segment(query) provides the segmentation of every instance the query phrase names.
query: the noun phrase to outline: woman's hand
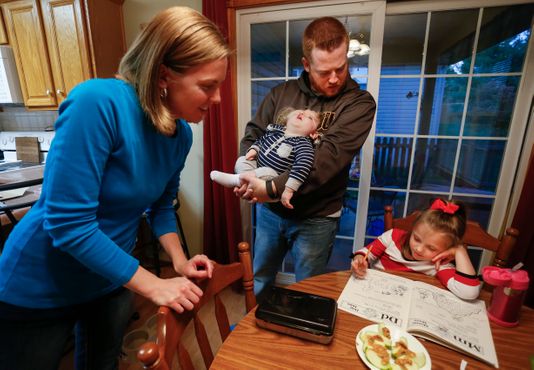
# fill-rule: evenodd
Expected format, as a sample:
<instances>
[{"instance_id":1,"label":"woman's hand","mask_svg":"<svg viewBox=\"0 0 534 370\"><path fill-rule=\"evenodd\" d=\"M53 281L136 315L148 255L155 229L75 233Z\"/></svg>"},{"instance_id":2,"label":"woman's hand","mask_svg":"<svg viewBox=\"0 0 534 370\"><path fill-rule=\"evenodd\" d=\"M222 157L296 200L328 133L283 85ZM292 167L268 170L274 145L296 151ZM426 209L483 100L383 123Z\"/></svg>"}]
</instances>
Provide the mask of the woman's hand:
<instances>
[{"instance_id":1,"label":"woman's hand","mask_svg":"<svg viewBox=\"0 0 534 370\"><path fill-rule=\"evenodd\" d=\"M175 271L179 274L188 278L192 279L196 279L203 280L201 279L211 278L214 266L214 264L206 255L200 254L202 255L196 255L191 258L181 265L175 267Z\"/></svg>"},{"instance_id":2,"label":"woman's hand","mask_svg":"<svg viewBox=\"0 0 534 370\"><path fill-rule=\"evenodd\" d=\"M354 274L357 278L361 278L365 277L366 271L368 267L368 263L364 255L360 254L357 254L353 259L351 265L351 269Z\"/></svg>"},{"instance_id":3,"label":"woman's hand","mask_svg":"<svg viewBox=\"0 0 534 370\"><path fill-rule=\"evenodd\" d=\"M153 286L153 290L148 298L158 306L167 306L179 313L182 313L186 310L193 310L194 304L198 303L203 294L202 290L196 285L185 277L174 277L176 278L164 279L159 279L158 283Z\"/></svg>"},{"instance_id":4,"label":"woman's hand","mask_svg":"<svg viewBox=\"0 0 534 370\"><path fill-rule=\"evenodd\" d=\"M167 279L163 279L156 276L139 265L137 270L128 283L123 286L147 298L157 305L167 306L179 313L193 309L194 304L198 303L203 294L201 289L186 277L178 277Z\"/></svg>"}]
</instances>

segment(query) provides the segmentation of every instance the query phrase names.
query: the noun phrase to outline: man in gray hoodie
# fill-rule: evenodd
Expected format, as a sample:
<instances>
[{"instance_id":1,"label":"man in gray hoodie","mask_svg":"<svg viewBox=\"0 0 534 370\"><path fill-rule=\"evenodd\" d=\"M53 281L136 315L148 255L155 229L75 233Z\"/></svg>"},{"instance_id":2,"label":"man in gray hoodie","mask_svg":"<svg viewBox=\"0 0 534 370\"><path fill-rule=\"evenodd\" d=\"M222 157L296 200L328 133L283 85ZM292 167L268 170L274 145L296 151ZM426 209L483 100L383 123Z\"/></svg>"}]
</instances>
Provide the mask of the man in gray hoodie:
<instances>
[{"instance_id":1,"label":"man in gray hoodie","mask_svg":"<svg viewBox=\"0 0 534 370\"><path fill-rule=\"evenodd\" d=\"M273 88L264 99L255 116L247 125L240 147L241 155L245 153L255 140L263 135L269 123L277 122L278 114L285 107L290 106L297 109L308 109L321 112L320 139L316 146L314 164L307 180L292 199L293 209L284 208L279 202L274 203L283 191L288 177L288 171L269 181L260 180L251 175L246 184L236 189L235 193L245 199L265 204L258 205L254 246L254 287L256 295L260 297L272 283L287 251L292 253L297 281L323 273L332 249L348 180L348 173L351 162L364 143L371 128L376 108L374 98L366 91L361 89L349 75L347 54L349 41L348 33L342 23L331 17L322 17L311 22L304 31L302 43L304 71L298 79L285 82Z\"/></svg>"}]
</instances>

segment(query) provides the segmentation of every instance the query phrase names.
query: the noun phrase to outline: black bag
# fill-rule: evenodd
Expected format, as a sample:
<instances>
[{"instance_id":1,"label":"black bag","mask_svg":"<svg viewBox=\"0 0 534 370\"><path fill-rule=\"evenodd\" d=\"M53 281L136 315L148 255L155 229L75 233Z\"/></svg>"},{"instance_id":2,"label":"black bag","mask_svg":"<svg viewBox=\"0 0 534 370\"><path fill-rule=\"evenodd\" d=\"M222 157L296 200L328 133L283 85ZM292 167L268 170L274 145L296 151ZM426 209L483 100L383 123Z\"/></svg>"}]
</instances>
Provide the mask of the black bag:
<instances>
[{"instance_id":1,"label":"black bag","mask_svg":"<svg viewBox=\"0 0 534 370\"><path fill-rule=\"evenodd\" d=\"M337 311L337 303L334 299L312 294L276 287L272 287L264 299L259 305L255 313L257 325L264 328L301 338L325 344L329 343L333 337Z\"/></svg>"}]
</instances>

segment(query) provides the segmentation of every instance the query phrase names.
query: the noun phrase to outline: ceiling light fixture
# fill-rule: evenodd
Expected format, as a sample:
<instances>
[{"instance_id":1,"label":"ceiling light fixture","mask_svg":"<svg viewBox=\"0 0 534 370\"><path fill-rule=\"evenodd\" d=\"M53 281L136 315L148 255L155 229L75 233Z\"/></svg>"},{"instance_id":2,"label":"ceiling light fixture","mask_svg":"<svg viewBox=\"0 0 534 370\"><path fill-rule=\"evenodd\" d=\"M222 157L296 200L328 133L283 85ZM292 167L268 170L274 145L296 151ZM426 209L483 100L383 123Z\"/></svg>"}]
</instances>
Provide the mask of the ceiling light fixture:
<instances>
[{"instance_id":1,"label":"ceiling light fixture","mask_svg":"<svg viewBox=\"0 0 534 370\"><path fill-rule=\"evenodd\" d=\"M349 37L350 39L349 44L349 48L347 54L347 58L351 58L357 55L360 56L368 55L370 51L370 46L365 43L364 42L364 36L362 33L358 33L355 38L351 37L351 35L349 32Z\"/></svg>"}]
</instances>

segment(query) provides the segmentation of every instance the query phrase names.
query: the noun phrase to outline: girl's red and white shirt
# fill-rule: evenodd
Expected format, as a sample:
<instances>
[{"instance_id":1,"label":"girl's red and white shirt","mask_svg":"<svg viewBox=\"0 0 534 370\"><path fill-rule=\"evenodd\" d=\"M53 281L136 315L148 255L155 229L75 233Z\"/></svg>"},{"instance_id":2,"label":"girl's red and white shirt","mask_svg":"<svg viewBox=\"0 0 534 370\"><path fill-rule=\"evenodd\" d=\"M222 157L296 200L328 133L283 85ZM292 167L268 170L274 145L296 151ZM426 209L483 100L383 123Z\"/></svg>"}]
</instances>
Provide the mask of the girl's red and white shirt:
<instances>
[{"instance_id":1,"label":"girl's red and white shirt","mask_svg":"<svg viewBox=\"0 0 534 370\"><path fill-rule=\"evenodd\" d=\"M369 267L382 270L416 272L425 274L431 276L436 276L440 282L458 297L464 299L474 299L478 297L481 287L480 281L477 276L465 274L457 271L453 263L444 264L440 266L439 271L436 271L435 264L431 261L426 261L408 260L403 257L401 250L405 240L409 236L406 231L399 229L392 229L385 232L367 246L357 251L355 254L361 254L365 255L369 249L368 259Z\"/></svg>"}]
</instances>

